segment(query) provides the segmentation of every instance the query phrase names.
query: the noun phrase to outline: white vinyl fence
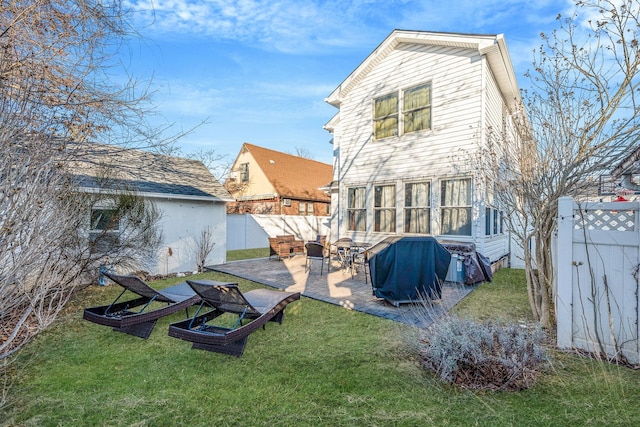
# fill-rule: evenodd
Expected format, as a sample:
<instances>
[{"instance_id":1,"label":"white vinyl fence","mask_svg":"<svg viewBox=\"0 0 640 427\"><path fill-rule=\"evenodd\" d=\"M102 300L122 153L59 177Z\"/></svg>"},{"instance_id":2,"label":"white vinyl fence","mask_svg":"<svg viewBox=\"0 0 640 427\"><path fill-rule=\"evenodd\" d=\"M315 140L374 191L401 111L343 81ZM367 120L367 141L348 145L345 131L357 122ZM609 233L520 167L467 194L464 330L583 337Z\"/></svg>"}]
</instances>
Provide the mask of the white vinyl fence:
<instances>
[{"instance_id":1,"label":"white vinyl fence","mask_svg":"<svg viewBox=\"0 0 640 427\"><path fill-rule=\"evenodd\" d=\"M227 250L262 248L269 246L268 237L291 234L295 236L297 240L315 240L318 234L329 236L330 231L329 222L331 217L313 216L276 215L235 214L227 214Z\"/></svg>"},{"instance_id":2,"label":"white vinyl fence","mask_svg":"<svg viewBox=\"0 0 640 427\"><path fill-rule=\"evenodd\" d=\"M557 312L557 340L559 348L576 348L610 356L623 356L633 363L640 363L639 328L639 301L638 268L640 264L640 202L575 203L571 197L562 197L559 202L558 227L556 260L557 272L556 280L557 294L556 308Z\"/></svg>"}]
</instances>

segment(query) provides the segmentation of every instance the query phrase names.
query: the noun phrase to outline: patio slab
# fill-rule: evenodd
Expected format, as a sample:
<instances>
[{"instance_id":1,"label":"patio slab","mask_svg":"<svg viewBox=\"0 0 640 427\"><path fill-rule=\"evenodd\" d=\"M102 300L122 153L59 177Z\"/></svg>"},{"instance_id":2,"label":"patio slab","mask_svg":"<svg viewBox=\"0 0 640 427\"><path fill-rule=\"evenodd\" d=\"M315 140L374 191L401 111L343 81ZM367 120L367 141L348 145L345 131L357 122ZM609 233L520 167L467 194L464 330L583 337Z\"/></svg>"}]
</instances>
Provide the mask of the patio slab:
<instances>
[{"instance_id":1,"label":"patio slab","mask_svg":"<svg viewBox=\"0 0 640 427\"><path fill-rule=\"evenodd\" d=\"M445 282L442 288L442 299L430 302L394 305L373 295L371 283L365 283L365 274L361 270L353 279L350 273L340 269L337 262L333 260L329 273L325 263L323 275L320 271L320 261L313 260L310 271L305 271L305 258L302 254L282 260L262 258L229 262L225 264L207 266L208 270L225 273L287 291L298 291L304 296L354 310L422 328L427 326L448 311L472 291L475 287L457 283Z\"/></svg>"}]
</instances>

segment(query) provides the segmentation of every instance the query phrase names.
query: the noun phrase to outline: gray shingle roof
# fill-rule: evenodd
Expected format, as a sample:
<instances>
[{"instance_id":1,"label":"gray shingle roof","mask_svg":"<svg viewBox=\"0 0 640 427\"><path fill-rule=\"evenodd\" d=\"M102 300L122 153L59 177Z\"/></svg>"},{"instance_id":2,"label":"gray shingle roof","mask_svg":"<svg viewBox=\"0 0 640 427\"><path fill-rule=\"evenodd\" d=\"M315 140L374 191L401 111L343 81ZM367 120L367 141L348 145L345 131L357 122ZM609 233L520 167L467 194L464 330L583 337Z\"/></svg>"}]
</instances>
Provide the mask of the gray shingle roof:
<instances>
[{"instance_id":1,"label":"gray shingle roof","mask_svg":"<svg viewBox=\"0 0 640 427\"><path fill-rule=\"evenodd\" d=\"M211 198L226 202L234 200L201 161L153 153L146 151L99 144L74 144L69 146L73 154L69 163L74 180L82 187L88 189L100 187L101 182L108 182L107 187L114 190L125 188L149 195L158 195L185 198ZM102 178L108 176L107 181Z\"/></svg>"}]
</instances>

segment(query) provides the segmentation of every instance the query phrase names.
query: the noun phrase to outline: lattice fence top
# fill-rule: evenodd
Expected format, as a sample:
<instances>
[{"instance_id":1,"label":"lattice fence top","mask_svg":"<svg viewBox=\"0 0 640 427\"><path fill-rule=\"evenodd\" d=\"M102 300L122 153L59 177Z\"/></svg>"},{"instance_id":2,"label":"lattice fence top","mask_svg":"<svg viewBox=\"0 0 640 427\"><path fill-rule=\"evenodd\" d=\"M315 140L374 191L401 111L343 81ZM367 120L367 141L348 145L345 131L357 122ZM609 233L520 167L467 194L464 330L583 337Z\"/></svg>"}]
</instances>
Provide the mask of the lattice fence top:
<instances>
[{"instance_id":1,"label":"lattice fence top","mask_svg":"<svg viewBox=\"0 0 640 427\"><path fill-rule=\"evenodd\" d=\"M623 210L593 209L584 211L574 210L574 229L598 230L611 231L636 231L637 220L636 215L636 211L632 210Z\"/></svg>"}]
</instances>

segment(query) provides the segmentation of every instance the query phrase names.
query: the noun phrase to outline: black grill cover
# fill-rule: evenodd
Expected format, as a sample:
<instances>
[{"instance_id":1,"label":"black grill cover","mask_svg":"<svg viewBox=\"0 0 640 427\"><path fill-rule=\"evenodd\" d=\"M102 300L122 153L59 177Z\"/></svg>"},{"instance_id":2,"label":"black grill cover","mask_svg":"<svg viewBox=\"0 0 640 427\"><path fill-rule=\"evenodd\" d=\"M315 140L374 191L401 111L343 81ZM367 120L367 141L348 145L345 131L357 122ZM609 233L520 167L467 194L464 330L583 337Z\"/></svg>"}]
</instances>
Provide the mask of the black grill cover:
<instances>
[{"instance_id":1,"label":"black grill cover","mask_svg":"<svg viewBox=\"0 0 640 427\"><path fill-rule=\"evenodd\" d=\"M422 299L426 296L433 299L441 299L441 283L445 280L451 258L450 254L434 237L419 237L392 237L385 239L368 250L367 254L374 295L379 298L395 303L415 301Z\"/></svg>"}]
</instances>

